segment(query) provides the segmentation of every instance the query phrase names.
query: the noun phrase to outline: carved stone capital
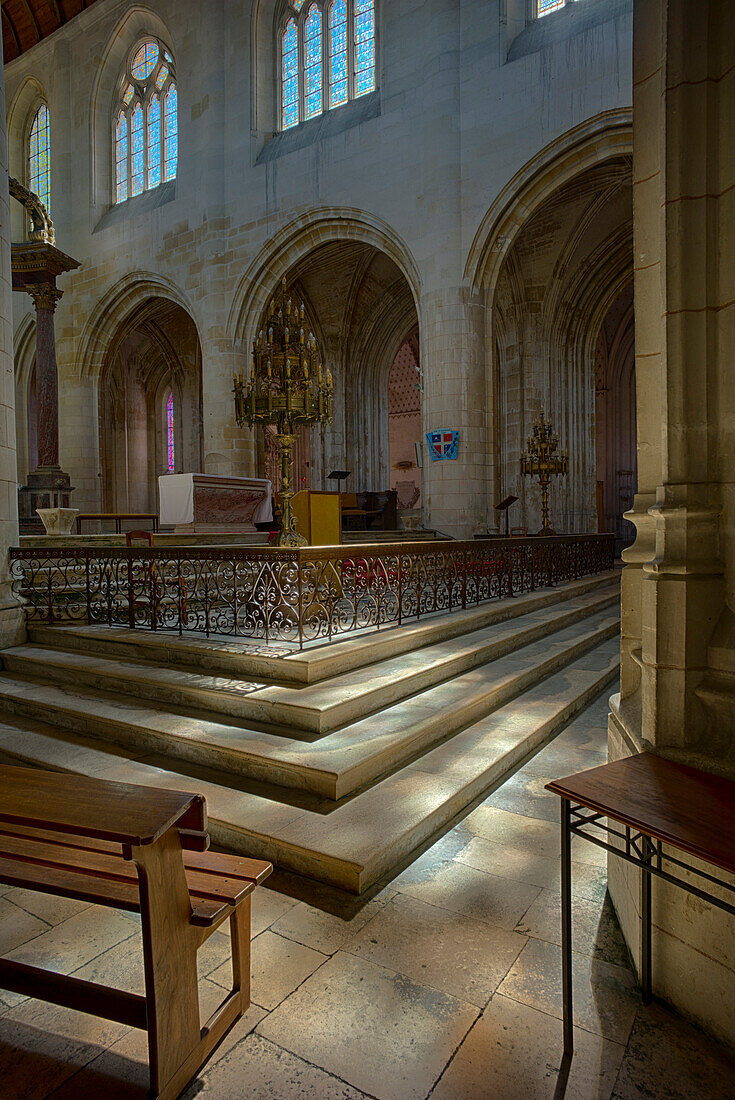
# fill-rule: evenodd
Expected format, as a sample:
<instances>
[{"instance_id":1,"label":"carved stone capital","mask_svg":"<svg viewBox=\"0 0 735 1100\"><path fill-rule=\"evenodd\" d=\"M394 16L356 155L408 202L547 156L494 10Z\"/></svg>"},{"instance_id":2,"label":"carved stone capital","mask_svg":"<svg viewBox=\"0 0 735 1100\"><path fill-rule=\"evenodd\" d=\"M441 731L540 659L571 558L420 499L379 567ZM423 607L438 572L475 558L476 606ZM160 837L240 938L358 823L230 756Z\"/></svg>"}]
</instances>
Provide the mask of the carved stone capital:
<instances>
[{"instance_id":1,"label":"carved stone capital","mask_svg":"<svg viewBox=\"0 0 735 1100\"><path fill-rule=\"evenodd\" d=\"M63 292L50 283L40 283L36 284L29 284L25 287L27 291L33 299L36 309L48 309L55 312L56 305L63 295Z\"/></svg>"}]
</instances>

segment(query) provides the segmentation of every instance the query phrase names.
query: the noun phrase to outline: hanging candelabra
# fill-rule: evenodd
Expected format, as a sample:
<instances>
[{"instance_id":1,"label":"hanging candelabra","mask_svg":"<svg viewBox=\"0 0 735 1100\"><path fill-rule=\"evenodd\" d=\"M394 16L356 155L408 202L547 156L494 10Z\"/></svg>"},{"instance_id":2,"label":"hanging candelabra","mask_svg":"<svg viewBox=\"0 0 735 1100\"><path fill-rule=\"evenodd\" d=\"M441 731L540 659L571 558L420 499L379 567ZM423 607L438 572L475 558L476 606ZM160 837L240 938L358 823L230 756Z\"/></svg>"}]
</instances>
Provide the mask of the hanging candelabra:
<instances>
[{"instance_id":1,"label":"hanging candelabra","mask_svg":"<svg viewBox=\"0 0 735 1100\"><path fill-rule=\"evenodd\" d=\"M568 472L568 451L558 452L558 436L554 433L550 422L547 422L542 409L537 420L534 421L532 435L528 438L527 451L521 457L521 475L537 478L541 488L542 528L537 534L542 535L553 535L557 533L550 527L548 495L552 476L566 476Z\"/></svg>"},{"instance_id":2,"label":"hanging candelabra","mask_svg":"<svg viewBox=\"0 0 735 1100\"><path fill-rule=\"evenodd\" d=\"M305 307L288 294L285 277L269 305L267 318L253 345L253 359L249 379L245 379L243 370L234 376L235 415L238 426L275 425L281 460L281 485L280 489L281 529L278 545L293 546L305 544L306 540L296 532L291 503L294 493L292 482L293 451L297 429L304 424L332 422L333 382L330 370L323 371L313 333L305 331Z\"/></svg>"}]
</instances>

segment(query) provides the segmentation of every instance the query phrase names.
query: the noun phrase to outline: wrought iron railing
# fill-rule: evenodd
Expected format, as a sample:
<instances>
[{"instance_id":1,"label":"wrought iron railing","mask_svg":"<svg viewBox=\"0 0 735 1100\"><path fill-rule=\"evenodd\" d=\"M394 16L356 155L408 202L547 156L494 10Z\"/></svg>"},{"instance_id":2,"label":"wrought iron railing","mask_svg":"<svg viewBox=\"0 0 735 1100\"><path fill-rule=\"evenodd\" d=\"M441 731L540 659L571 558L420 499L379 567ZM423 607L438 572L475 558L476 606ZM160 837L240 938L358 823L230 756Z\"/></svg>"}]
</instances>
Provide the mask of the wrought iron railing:
<instances>
[{"instance_id":1,"label":"wrought iron railing","mask_svg":"<svg viewBox=\"0 0 735 1100\"><path fill-rule=\"evenodd\" d=\"M438 612L448 612L612 569L614 560L614 535L600 535L380 544L290 549L266 548L61 548L11 549L11 570L16 594L26 602L28 620L48 624L84 623L154 630L226 635L303 644L340 634L395 624Z\"/></svg>"}]
</instances>

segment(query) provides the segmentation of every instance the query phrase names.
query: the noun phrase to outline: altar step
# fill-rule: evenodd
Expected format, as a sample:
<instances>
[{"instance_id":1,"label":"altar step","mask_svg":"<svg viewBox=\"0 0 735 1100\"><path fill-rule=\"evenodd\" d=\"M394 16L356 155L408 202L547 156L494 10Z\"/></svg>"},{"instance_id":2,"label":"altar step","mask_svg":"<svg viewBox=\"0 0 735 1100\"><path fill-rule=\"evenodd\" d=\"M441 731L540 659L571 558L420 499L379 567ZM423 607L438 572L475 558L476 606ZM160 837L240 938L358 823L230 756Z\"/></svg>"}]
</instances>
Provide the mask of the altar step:
<instances>
[{"instance_id":1,"label":"altar step","mask_svg":"<svg viewBox=\"0 0 735 1100\"><path fill-rule=\"evenodd\" d=\"M194 709L220 721L234 718L263 727L286 726L299 733L323 734L389 707L402 700L454 678L463 691L467 677L463 675L494 660L497 673L500 658L600 613L610 629L616 629L618 588L614 582L560 604L527 613L522 619L488 625L451 640L445 640L359 668L340 673L316 684L300 685L255 681L191 670L131 657L122 658L63 649L63 639L54 630L32 631L33 643L2 651L3 668L13 674L62 686L69 684L109 694L124 694L126 699L147 700L187 710ZM543 668L546 647L537 648ZM44 643L36 644L40 634Z\"/></svg>"},{"instance_id":2,"label":"altar step","mask_svg":"<svg viewBox=\"0 0 735 1100\"><path fill-rule=\"evenodd\" d=\"M455 614L274 659L271 669L317 655L324 678L301 687L286 679L247 685L232 675L233 662L250 657L230 641L207 642L204 652L189 642L188 657L228 663L228 679L177 663L176 638L158 636L142 660L129 631L33 628L31 645L3 652L0 679L0 756L3 760L146 784L201 791L207 797L213 841L230 849L273 860L282 867L358 893L387 874L419 846L446 828L558 731L618 676L618 583L608 575L513 600L463 613L465 632L449 637L436 632L455 620ZM228 708L257 696L273 722L233 716ZM334 658L351 647L352 672L334 671ZM476 618L490 610L507 613L496 620Z\"/></svg>"}]
</instances>

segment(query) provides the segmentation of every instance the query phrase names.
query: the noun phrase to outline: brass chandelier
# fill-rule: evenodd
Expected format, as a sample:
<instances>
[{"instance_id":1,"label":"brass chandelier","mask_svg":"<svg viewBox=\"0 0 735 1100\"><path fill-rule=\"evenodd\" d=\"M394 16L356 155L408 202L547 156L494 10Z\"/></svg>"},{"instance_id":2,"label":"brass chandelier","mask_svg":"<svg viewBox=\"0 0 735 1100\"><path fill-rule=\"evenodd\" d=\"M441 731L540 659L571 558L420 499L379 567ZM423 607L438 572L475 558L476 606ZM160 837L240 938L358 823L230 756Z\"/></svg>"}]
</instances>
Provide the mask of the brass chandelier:
<instances>
[{"instance_id":1,"label":"brass chandelier","mask_svg":"<svg viewBox=\"0 0 735 1100\"><path fill-rule=\"evenodd\" d=\"M233 377L237 426L274 425L281 458L281 531L277 543L282 546L300 546L307 541L296 532L291 503L294 494L292 482L293 450L297 430L302 424L331 423L333 412L333 382L330 370L323 371L314 334L305 330L305 307L288 293L285 277L269 305L267 318L253 345L253 358L249 381L245 382L243 369Z\"/></svg>"}]
</instances>

